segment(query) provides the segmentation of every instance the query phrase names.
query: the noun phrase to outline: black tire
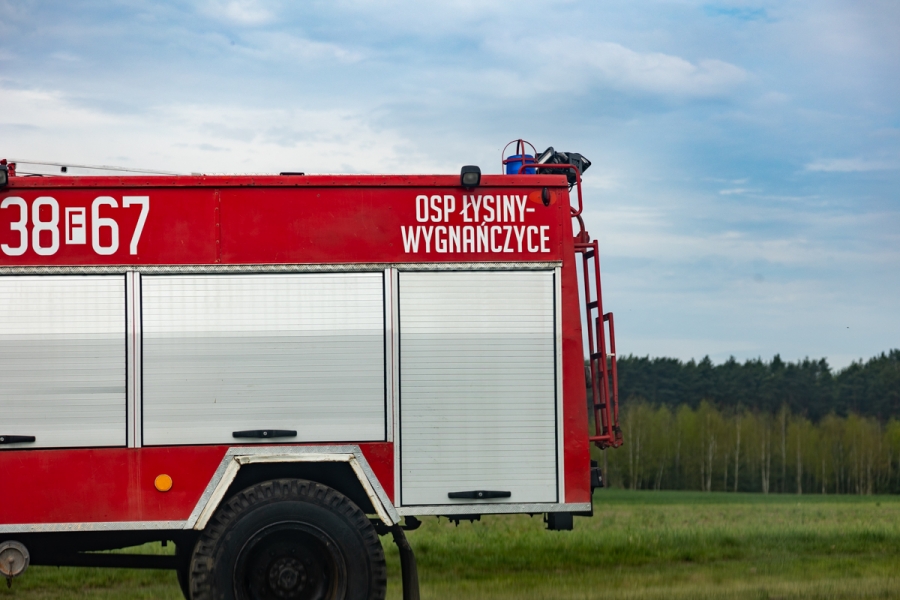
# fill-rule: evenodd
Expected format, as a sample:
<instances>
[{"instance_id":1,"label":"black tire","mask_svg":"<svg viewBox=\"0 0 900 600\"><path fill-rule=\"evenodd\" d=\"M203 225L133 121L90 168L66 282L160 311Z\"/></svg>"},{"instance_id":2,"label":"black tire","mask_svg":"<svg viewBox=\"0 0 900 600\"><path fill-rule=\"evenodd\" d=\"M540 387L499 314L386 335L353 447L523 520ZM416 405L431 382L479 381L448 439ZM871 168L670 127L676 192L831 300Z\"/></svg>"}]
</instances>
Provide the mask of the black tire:
<instances>
[{"instance_id":1,"label":"black tire","mask_svg":"<svg viewBox=\"0 0 900 600\"><path fill-rule=\"evenodd\" d=\"M294 479L279 479L254 485L236 494L218 509L201 535L194 549L190 565L190 587L192 600L383 600L386 592L386 568L383 550L378 536L366 515L348 498L332 488L310 481Z\"/></svg>"}]
</instances>

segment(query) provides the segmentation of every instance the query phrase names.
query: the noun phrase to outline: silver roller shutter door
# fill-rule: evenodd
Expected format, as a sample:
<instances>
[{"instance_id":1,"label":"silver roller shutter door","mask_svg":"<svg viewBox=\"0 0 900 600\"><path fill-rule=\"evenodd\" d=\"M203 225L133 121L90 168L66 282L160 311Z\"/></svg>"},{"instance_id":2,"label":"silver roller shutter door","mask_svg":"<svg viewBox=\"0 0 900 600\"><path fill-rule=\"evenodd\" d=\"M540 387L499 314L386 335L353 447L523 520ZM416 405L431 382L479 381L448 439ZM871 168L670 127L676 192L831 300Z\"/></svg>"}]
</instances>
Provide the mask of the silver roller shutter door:
<instances>
[{"instance_id":1,"label":"silver roller shutter door","mask_svg":"<svg viewBox=\"0 0 900 600\"><path fill-rule=\"evenodd\" d=\"M229 443L253 441L233 439L233 431L273 429L298 430L297 437L278 440L316 442L383 440L385 435L384 296L382 273L330 274L150 276L142 277L144 443L148 445Z\"/></svg>"},{"instance_id":2,"label":"silver roller shutter door","mask_svg":"<svg viewBox=\"0 0 900 600\"><path fill-rule=\"evenodd\" d=\"M36 438L35 443L0 445L0 449L26 448L124 446L126 432L125 285L124 276L2 276L0 280L0 435L30 435Z\"/></svg>"},{"instance_id":3,"label":"silver roller shutter door","mask_svg":"<svg viewBox=\"0 0 900 600\"><path fill-rule=\"evenodd\" d=\"M399 277L401 389L400 409L402 506L439 505L479 502L557 502L557 492L554 279L553 272L401 272ZM448 499L448 493L474 490L510 491L511 498L486 501Z\"/></svg>"}]
</instances>

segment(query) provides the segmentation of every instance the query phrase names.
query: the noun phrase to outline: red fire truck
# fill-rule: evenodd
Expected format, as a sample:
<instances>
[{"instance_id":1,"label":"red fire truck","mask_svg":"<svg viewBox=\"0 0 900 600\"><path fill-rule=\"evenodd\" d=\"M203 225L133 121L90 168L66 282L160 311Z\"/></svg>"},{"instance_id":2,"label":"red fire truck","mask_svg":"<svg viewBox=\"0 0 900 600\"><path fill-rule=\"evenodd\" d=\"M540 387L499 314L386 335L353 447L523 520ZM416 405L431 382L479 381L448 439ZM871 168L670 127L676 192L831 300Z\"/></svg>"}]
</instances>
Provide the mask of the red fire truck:
<instances>
[{"instance_id":1,"label":"red fire truck","mask_svg":"<svg viewBox=\"0 0 900 600\"><path fill-rule=\"evenodd\" d=\"M0 572L9 581L32 564L174 569L188 599L383 599L387 573L379 535L392 534L401 551L405 598L418 597L414 557L404 535L424 514L465 520L496 513L543 513L549 529L572 529L572 515L590 515L592 489L602 484L588 447L619 446L612 314L602 312L598 247L582 226L581 172L590 164L579 155L526 156L524 148L504 161L508 174L482 176L478 167L463 167L459 175L83 176L24 176L4 160L0 165ZM174 555L151 556L97 552L158 541L175 543ZM590 361L587 403L584 348Z\"/></svg>"}]
</instances>

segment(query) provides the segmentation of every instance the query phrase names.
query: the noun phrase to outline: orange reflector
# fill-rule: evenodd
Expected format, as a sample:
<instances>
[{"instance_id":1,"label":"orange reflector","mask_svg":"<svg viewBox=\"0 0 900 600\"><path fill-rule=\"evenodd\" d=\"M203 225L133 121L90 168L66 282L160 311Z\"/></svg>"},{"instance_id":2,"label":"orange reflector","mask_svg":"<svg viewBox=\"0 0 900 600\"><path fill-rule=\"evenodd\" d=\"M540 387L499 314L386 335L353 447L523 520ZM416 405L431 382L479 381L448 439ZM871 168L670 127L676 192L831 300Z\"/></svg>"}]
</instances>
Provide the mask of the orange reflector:
<instances>
[{"instance_id":1,"label":"orange reflector","mask_svg":"<svg viewBox=\"0 0 900 600\"><path fill-rule=\"evenodd\" d=\"M165 474L159 474L155 479L154 484L157 490L161 492L167 492L172 489L173 484L173 480L169 475Z\"/></svg>"}]
</instances>

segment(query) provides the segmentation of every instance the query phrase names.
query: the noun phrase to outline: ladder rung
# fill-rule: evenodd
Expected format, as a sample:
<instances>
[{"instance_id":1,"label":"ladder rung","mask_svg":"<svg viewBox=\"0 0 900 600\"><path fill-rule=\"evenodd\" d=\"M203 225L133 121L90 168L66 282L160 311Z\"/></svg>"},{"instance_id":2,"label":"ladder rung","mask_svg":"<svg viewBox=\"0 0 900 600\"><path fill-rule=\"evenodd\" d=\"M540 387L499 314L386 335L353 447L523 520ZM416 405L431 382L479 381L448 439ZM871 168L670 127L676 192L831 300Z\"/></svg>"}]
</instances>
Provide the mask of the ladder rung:
<instances>
[{"instance_id":1,"label":"ladder rung","mask_svg":"<svg viewBox=\"0 0 900 600\"><path fill-rule=\"evenodd\" d=\"M584 253L584 256L589 259L593 258L594 257L594 253L593 249L591 249Z\"/></svg>"},{"instance_id":2,"label":"ladder rung","mask_svg":"<svg viewBox=\"0 0 900 600\"><path fill-rule=\"evenodd\" d=\"M601 353L597 352L590 355L591 360L599 360L604 357L603 356Z\"/></svg>"}]
</instances>

